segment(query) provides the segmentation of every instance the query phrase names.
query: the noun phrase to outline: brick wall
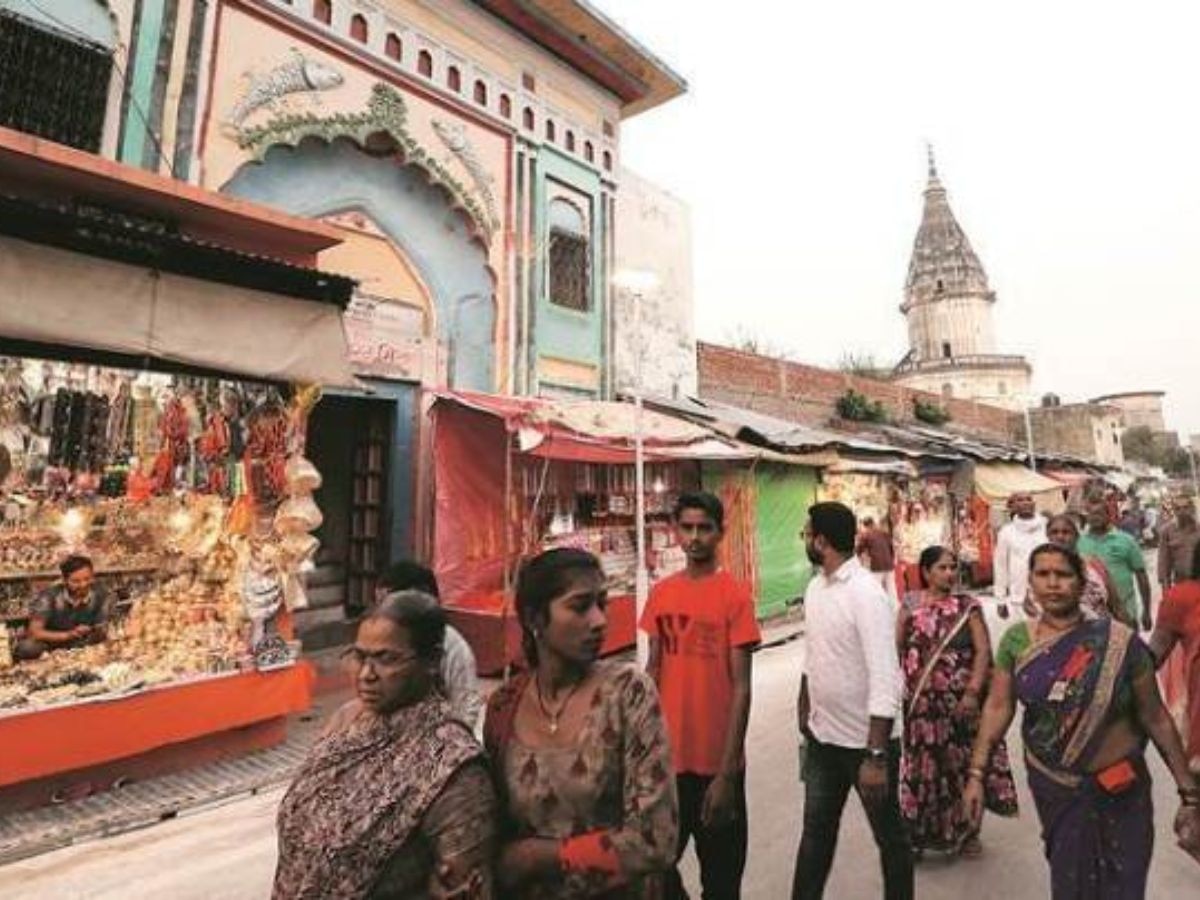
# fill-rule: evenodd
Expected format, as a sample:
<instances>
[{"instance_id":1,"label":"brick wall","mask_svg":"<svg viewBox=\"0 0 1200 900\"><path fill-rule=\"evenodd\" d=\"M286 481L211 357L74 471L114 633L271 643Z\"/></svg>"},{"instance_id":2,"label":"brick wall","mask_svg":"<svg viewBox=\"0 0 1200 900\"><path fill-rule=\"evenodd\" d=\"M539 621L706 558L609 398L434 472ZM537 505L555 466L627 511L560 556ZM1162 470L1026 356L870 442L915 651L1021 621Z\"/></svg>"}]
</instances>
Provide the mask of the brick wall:
<instances>
[{"instance_id":1,"label":"brick wall","mask_svg":"<svg viewBox=\"0 0 1200 900\"><path fill-rule=\"evenodd\" d=\"M890 418L899 422L913 421L913 399L918 398L944 406L950 413L952 423L962 429L1004 440L1011 439L1013 414L1001 408L957 399L944 400L939 396L841 372L767 357L718 345L697 342L699 395L703 397L814 426L826 424L835 417L837 400L851 389L882 403Z\"/></svg>"}]
</instances>

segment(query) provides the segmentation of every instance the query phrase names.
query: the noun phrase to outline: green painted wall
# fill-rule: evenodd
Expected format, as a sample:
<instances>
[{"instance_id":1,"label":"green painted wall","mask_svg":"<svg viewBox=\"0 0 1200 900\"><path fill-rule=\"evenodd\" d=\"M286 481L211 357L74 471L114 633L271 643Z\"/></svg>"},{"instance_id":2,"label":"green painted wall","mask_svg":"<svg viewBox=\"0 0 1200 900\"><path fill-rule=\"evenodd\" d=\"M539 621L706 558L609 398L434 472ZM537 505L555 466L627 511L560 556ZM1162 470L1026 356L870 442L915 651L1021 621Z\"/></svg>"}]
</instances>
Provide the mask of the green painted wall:
<instances>
[{"instance_id":1,"label":"green painted wall","mask_svg":"<svg viewBox=\"0 0 1200 900\"><path fill-rule=\"evenodd\" d=\"M789 601L802 596L812 575L812 567L806 556L799 536L807 516L807 508L816 501L817 469L779 464L761 463L755 470L756 508L756 539L759 577L758 616L763 619L784 612Z\"/></svg>"},{"instance_id":2,"label":"green painted wall","mask_svg":"<svg viewBox=\"0 0 1200 900\"><path fill-rule=\"evenodd\" d=\"M606 294L604 280L606 235L601 205L601 182L598 173L559 153L552 146L544 146L539 153L537 173L534 186L535 226L538 235L534 285L535 295L535 311L531 341L535 360L547 356L595 366L602 385ZM549 299L548 254L549 234L548 209L553 196L554 181L588 197L591 205L589 213L591 248L590 270L592 285L592 303L589 312L579 312L552 304Z\"/></svg>"},{"instance_id":3,"label":"green painted wall","mask_svg":"<svg viewBox=\"0 0 1200 900\"><path fill-rule=\"evenodd\" d=\"M125 73L126 78L121 137L118 150L118 160L139 167L144 165L149 147L153 151L153 141L148 131L154 97L158 51L164 25L165 15L168 0L140 0L140 14L134 21L130 52L130 64Z\"/></svg>"}]
</instances>

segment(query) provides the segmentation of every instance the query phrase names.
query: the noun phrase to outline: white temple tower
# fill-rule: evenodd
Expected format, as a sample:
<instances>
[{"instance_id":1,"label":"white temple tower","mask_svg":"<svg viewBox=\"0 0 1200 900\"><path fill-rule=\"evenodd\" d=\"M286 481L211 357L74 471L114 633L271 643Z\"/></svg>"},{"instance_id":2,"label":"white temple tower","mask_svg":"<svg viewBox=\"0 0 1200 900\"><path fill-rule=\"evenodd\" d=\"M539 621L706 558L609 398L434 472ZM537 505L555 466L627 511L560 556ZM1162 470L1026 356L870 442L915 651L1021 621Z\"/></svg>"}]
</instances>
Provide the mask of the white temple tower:
<instances>
[{"instance_id":1,"label":"white temple tower","mask_svg":"<svg viewBox=\"0 0 1200 900\"><path fill-rule=\"evenodd\" d=\"M970 399L1020 410L1027 402L1032 367L1022 356L997 354L992 317L996 296L990 288L985 271L951 209L930 148L927 186L924 192L924 210L914 243L901 310L907 318L910 350L893 372L893 380L899 384L948 397Z\"/></svg>"}]
</instances>

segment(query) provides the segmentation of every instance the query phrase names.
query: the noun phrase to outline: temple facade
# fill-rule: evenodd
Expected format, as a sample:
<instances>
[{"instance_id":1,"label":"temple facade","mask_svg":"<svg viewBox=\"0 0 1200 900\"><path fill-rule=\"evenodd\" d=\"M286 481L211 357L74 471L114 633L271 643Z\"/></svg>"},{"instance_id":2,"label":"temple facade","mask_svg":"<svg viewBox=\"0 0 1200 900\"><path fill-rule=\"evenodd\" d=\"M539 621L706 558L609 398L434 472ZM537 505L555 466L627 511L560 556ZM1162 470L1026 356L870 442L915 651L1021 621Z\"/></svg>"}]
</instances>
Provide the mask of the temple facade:
<instances>
[{"instance_id":1,"label":"temple facade","mask_svg":"<svg viewBox=\"0 0 1200 900\"><path fill-rule=\"evenodd\" d=\"M1025 357L998 353L992 313L996 298L983 267L952 210L931 150L921 223L915 239L901 309L907 320L910 350L893 371L894 382L949 398L976 400L1018 410L1027 404L1032 370Z\"/></svg>"}]
</instances>

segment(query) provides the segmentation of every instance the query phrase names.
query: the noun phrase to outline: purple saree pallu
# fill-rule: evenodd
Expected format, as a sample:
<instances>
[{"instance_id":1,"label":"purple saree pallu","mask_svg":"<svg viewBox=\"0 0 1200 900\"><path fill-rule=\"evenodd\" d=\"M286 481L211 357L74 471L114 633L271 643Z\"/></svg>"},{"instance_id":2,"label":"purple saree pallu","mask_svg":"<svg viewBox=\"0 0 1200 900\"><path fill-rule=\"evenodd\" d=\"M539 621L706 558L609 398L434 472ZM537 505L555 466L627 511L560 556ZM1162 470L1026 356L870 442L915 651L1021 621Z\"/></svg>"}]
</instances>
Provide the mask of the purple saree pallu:
<instances>
[{"instance_id":1,"label":"purple saree pallu","mask_svg":"<svg viewBox=\"0 0 1200 900\"><path fill-rule=\"evenodd\" d=\"M1144 897L1153 845L1153 814L1150 777L1140 752L1099 774L1087 770L1107 727L1117 715L1133 713L1132 679L1136 669L1147 664L1147 652L1131 629L1112 620L1093 620L1030 646L1014 667L1015 693L1025 709L1022 727L1030 788L1041 820L1054 900L1139 900Z\"/></svg>"}]
</instances>

